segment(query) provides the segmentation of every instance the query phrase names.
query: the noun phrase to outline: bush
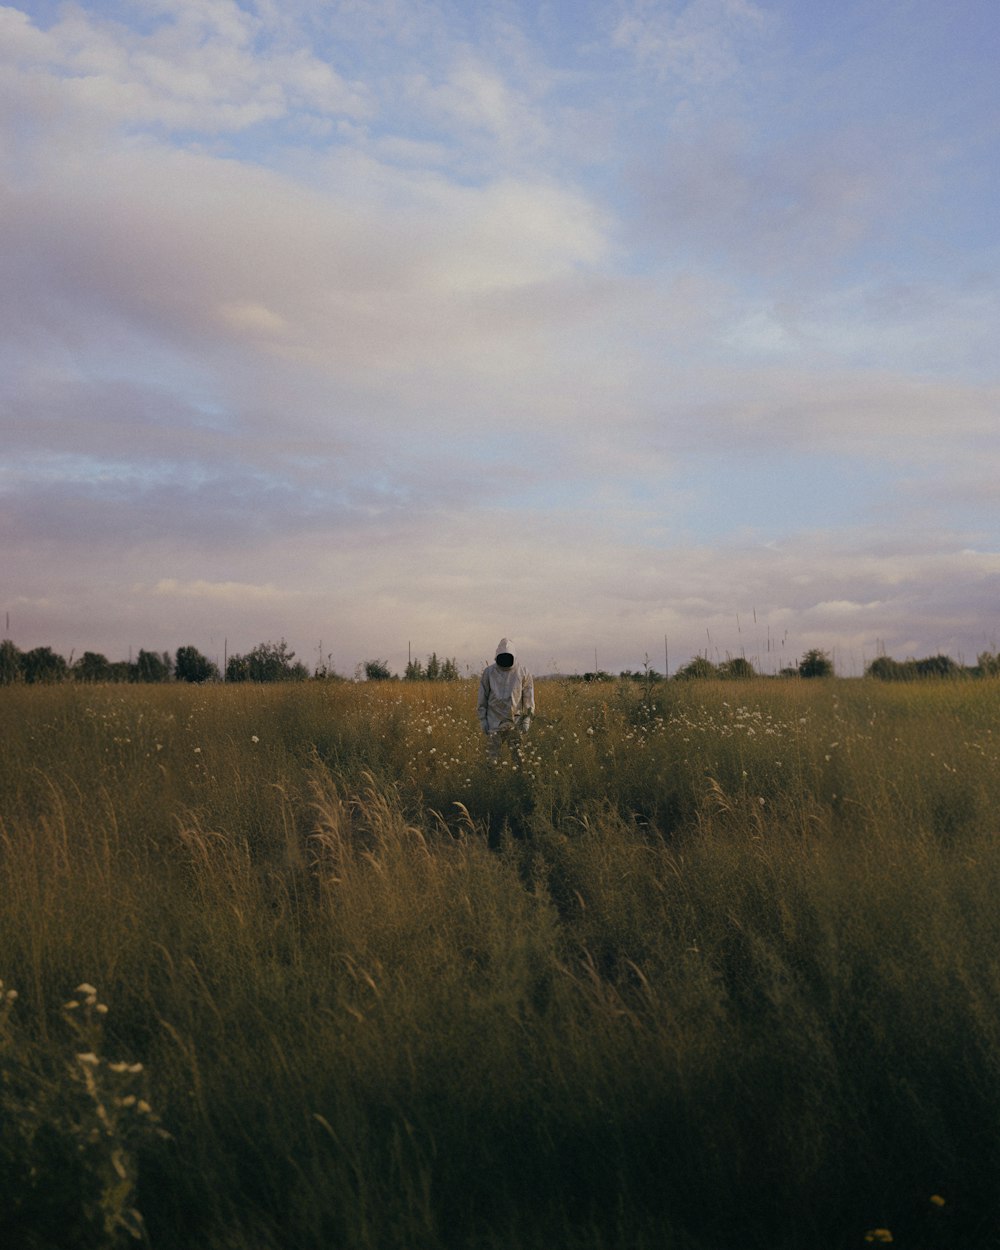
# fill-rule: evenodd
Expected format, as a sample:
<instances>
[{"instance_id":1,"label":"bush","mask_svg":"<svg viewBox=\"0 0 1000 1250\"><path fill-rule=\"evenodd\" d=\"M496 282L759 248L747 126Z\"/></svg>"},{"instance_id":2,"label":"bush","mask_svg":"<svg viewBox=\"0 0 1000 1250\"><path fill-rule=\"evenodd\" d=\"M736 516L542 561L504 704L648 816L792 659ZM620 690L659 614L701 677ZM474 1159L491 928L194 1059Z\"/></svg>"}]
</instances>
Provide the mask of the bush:
<instances>
[{"instance_id":1,"label":"bush","mask_svg":"<svg viewBox=\"0 0 1000 1250\"><path fill-rule=\"evenodd\" d=\"M719 666L718 673L719 678L734 680L748 680L754 678L757 674L751 662L742 657L734 657L728 659Z\"/></svg>"},{"instance_id":2,"label":"bush","mask_svg":"<svg viewBox=\"0 0 1000 1250\"><path fill-rule=\"evenodd\" d=\"M834 669L832 661L826 652L816 649L811 649L803 656L798 665L798 674L804 678L819 678L834 676Z\"/></svg>"},{"instance_id":3,"label":"bush","mask_svg":"<svg viewBox=\"0 0 1000 1250\"><path fill-rule=\"evenodd\" d=\"M365 661L363 667L366 680L371 681L381 681L392 680L394 676L385 660L378 659ZM426 675L420 672L421 677Z\"/></svg>"},{"instance_id":4,"label":"bush","mask_svg":"<svg viewBox=\"0 0 1000 1250\"><path fill-rule=\"evenodd\" d=\"M277 643L269 642L258 644L247 656L235 655L228 660L225 679L229 682L254 682L263 683L305 680L309 675L305 665L294 660L295 653L289 649L286 640L282 639Z\"/></svg>"},{"instance_id":5,"label":"bush","mask_svg":"<svg viewBox=\"0 0 1000 1250\"><path fill-rule=\"evenodd\" d=\"M704 656L696 656L687 664L678 669L675 675L675 680L690 680L711 679L719 676L719 671L716 666Z\"/></svg>"}]
</instances>

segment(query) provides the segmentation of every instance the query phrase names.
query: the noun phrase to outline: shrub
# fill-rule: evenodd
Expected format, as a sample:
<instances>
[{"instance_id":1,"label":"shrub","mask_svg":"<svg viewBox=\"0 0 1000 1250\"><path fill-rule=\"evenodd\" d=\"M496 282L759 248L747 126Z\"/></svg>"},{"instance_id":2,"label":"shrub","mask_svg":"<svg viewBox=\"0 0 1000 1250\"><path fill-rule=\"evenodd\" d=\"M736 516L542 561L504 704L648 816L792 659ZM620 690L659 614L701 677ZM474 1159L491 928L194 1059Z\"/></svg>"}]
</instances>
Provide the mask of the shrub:
<instances>
[{"instance_id":1,"label":"shrub","mask_svg":"<svg viewBox=\"0 0 1000 1250\"><path fill-rule=\"evenodd\" d=\"M384 681L393 679L394 676L389 667L387 662L381 659L365 660L363 667L366 680L371 681Z\"/></svg>"},{"instance_id":2,"label":"shrub","mask_svg":"<svg viewBox=\"0 0 1000 1250\"><path fill-rule=\"evenodd\" d=\"M832 661L827 653L818 649L811 649L801 659L798 666L798 672L801 677L808 678L817 678L834 676L834 669Z\"/></svg>"},{"instance_id":3,"label":"shrub","mask_svg":"<svg viewBox=\"0 0 1000 1250\"><path fill-rule=\"evenodd\" d=\"M704 656L695 656L689 663L679 668L675 674L675 679L684 680L716 678L719 674L717 667Z\"/></svg>"}]
</instances>

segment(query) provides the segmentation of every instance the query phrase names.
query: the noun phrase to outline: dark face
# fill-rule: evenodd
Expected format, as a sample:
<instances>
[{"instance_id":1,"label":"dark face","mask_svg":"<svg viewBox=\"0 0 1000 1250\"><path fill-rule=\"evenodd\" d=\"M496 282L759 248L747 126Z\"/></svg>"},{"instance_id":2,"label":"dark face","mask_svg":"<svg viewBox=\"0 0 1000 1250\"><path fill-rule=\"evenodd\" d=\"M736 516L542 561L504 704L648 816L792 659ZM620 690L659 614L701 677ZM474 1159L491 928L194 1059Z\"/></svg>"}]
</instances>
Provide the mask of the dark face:
<instances>
[{"instance_id":1,"label":"dark face","mask_svg":"<svg viewBox=\"0 0 1000 1250\"><path fill-rule=\"evenodd\" d=\"M496 662L499 668L508 669L512 667L514 662L514 657L508 653L501 653L496 656Z\"/></svg>"}]
</instances>

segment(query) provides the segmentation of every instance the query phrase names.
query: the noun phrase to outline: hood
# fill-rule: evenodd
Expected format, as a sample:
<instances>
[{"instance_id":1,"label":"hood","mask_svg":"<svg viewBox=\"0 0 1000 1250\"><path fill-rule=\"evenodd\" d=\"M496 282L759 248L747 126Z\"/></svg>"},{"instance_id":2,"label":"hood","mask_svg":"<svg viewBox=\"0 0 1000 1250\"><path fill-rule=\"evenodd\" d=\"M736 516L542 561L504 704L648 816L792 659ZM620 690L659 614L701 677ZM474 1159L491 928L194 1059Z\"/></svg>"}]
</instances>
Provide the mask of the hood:
<instances>
[{"instance_id":1,"label":"hood","mask_svg":"<svg viewBox=\"0 0 1000 1250\"><path fill-rule=\"evenodd\" d=\"M505 653L510 654L516 661L516 649L513 640L505 637L501 639L497 646L495 654L497 656Z\"/></svg>"}]
</instances>

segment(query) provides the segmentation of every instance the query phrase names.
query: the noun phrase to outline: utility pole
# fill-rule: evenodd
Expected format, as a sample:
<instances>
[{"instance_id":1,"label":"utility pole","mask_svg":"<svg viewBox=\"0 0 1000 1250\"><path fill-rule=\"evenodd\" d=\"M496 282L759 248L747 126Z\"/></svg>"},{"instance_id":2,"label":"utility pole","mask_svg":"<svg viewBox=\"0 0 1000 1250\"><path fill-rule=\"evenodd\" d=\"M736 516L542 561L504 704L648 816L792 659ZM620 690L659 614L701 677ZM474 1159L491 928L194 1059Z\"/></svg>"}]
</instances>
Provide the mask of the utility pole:
<instances>
[{"instance_id":1,"label":"utility pole","mask_svg":"<svg viewBox=\"0 0 1000 1250\"><path fill-rule=\"evenodd\" d=\"M666 632L664 635L664 647L665 663L664 676L665 678L669 677L668 639Z\"/></svg>"}]
</instances>

